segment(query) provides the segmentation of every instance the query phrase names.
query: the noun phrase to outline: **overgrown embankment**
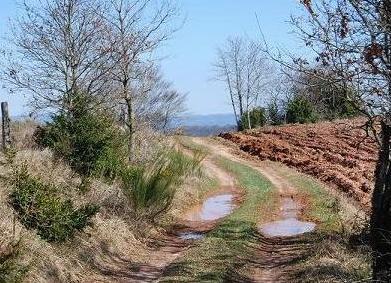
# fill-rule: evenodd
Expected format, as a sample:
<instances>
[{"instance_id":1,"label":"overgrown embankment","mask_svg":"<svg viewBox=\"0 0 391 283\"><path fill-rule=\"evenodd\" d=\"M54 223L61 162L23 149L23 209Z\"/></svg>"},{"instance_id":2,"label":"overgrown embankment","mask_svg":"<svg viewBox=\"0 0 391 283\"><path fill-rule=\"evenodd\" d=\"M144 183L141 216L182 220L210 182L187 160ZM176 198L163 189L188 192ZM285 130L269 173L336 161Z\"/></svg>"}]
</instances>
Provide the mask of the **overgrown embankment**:
<instances>
[{"instance_id":1,"label":"overgrown embankment","mask_svg":"<svg viewBox=\"0 0 391 283\"><path fill-rule=\"evenodd\" d=\"M181 199L189 197L194 202L200 197L197 193L199 187L206 191L214 185L213 178L204 178L197 172L201 156L185 156L159 137L149 141L151 157L143 162L124 163L125 156L113 146L113 137L105 134L116 134L118 130L110 125L97 131L97 127L84 124L85 120L74 121L61 119L60 123L55 121L45 128L39 130L39 137L44 138L46 144L36 143L38 125L32 122L15 124L13 128L14 148L5 154L0 154L1 167L0 198L0 282L115 282L119 280L138 281L152 280L159 276L162 264L168 263L174 259L175 255L161 247L160 241L167 239L167 235L162 226L172 225L178 212L172 208L174 204L182 203L182 212L189 203ZM83 128L85 136L92 133L88 138L80 139L71 134ZM77 151L83 151L82 155L77 155Z\"/></svg>"},{"instance_id":2,"label":"overgrown embankment","mask_svg":"<svg viewBox=\"0 0 391 283\"><path fill-rule=\"evenodd\" d=\"M180 281L196 282L211 281L263 282L277 279L302 282L306 278L315 278L326 283L339 277L348 280L362 280L369 274L365 246L352 243L353 233L347 230L345 210L334 197L328 194L325 188L313 179L275 163L265 164L270 171L266 174L251 161L231 155L227 147L204 146L187 139L181 144L194 154L184 155L172 148L146 161L147 167L137 165L127 166L113 175L99 174L94 170L86 176L75 171L76 166L70 166L65 157L60 158L53 150L32 148L30 139L20 143L14 153L9 156L2 156L2 177L0 189L0 211L1 239L6 239L7 243L1 243L0 258L0 267L6 271L4 278L29 282L66 282L75 281L116 282L120 281L147 282L158 280L165 282ZM186 222L181 219L193 204L200 203L213 191L217 192L226 186L240 194L237 207L229 216L215 221L201 232L209 231L204 238L194 241L186 241L171 233L166 233L162 227L171 228ZM259 224L275 220L279 214L280 198L277 177L298 189L296 197L305 205L300 217L315 222L318 228L315 233L302 237L284 238L267 238L259 233ZM99 208L85 218L83 209L90 206ZM205 156L202 172L197 169L201 157ZM19 182L11 181L10 176L18 178ZM230 182L221 182L222 178L227 178ZM49 190L49 194L43 194L41 190ZM76 228L71 231L65 227Z\"/></svg>"}]
</instances>

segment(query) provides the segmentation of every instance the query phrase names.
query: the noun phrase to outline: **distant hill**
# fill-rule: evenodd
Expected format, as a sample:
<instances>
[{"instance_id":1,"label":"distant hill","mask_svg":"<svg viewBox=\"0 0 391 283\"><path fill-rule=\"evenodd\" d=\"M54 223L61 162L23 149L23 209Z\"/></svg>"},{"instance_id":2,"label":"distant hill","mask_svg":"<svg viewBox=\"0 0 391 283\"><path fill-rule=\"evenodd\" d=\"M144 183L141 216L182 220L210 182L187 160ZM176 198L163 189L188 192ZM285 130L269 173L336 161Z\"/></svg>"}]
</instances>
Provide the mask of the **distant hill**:
<instances>
[{"instance_id":1,"label":"distant hill","mask_svg":"<svg viewBox=\"0 0 391 283\"><path fill-rule=\"evenodd\" d=\"M172 124L171 128L175 129L179 128L183 130L185 135L194 136L210 136L217 135L223 132L231 131L235 130L236 126L235 116L232 114L213 114L209 115L188 115L175 119Z\"/></svg>"},{"instance_id":2,"label":"distant hill","mask_svg":"<svg viewBox=\"0 0 391 283\"><path fill-rule=\"evenodd\" d=\"M233 114L211 114L209 115L187 115L179 118L174 121L174 125L181 126L221 126L234 125L236 124L235 117Z\"/></svg>"}]
</instances>

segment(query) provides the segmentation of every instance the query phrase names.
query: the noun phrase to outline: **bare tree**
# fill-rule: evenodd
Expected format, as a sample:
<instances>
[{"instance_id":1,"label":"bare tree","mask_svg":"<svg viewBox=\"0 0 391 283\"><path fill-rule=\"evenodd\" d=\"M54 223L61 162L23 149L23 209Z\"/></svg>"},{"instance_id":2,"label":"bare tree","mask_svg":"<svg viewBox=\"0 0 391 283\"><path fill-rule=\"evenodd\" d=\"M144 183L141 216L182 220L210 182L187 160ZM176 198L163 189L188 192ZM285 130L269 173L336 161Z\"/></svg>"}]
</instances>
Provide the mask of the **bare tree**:
<instances>
[{"instance_id":1,"label":"bare tree","mask_svg":"<svg viewBox=\"0 0 391 283\"><path fill-rule=\"evenodd\" d=\"M371 232L371 242L374 254L373 259L373 279L379 282L388 282L391 278L391 147L391 4L391 0L319 0L315 1L303 0L302 2L306 8L308 17L293 18L292 22L298 34L312 51L316 62L321 64L334 74L331 81L320 73L314 73L308 58L295 58L293 64L280 61L286 66L327 80L341 88L341 95L348 99L363 114L369 119L366 125L367 132L377 139L380 148L375 175L375 186L372 199ZM348 94L347 89L355 90Z\"/></svg>"},{"instance_id":2,"label":"bare tree","mask_svg":"<svg viewBox=\"0 0 391 283\"><path fill-rule=\"evenodd\" d=\"M112 71L112 76L114 80L118 85L118 96L120 103L125 105L126 126L128 130L128 145L130 155L133 151L133 140L135 128L135 116L134 101L137 96L147 94L145 93L136 93L133 84L138 83L139 77L144 75L149 70L145 70L145 61L151 60L153 52L177 30L178 26L174 26L173 23L179 15L176 6L169 0L160 1L152 0L108 0L107 12L105 17L110 26L111 31L110 35L110 39L112 47L112 56L115 63L115 67Z\"/></svg>"},{"instance_id":3,"label":"bare tree","mask_svg":"<svg viewBox=\"0 0 391 283\"><path fill-rule=\"evenodd\" d=\"M160 132L167 132L172 123L173 119L178 118L185 110L185 103L186 95L179 92L174 89L171 83L165 80L159 68L152 65L144 75L139 77L139 84L133 86L137 87L132 89L133 93L144 94L142 95L137 95L134 100L135 118L136 124L140 124L147 125L153 129Z\"/></svg>"},{"instance_id":4,"label":"bare tree","mask_svg":"<svg viewBox=\"0 0 391 283\"><path fill-rule=\"evenodd\" d=\"M219 48L217 52L217 59L214 65L215 69L216 79L224 82L229 92L232 105L237 124L238 130L242 129L241 120L244 114L250 115L250 110L259 102L259 98L262 92L265 92L265 88L269 82L271 68L266 59L258 43L244 39L236 36L236 38L228 38L225 48ZM248 128L251 128L251 120L248 116Z\"/></svg>"},{"instance_id":5,"label":"bare tree","mask_svg":"<svg viewBox=\"0 0 391 283\"><path fill-rule=\"evenodd\" d=\"M87 0L38 0L33 4L24 2L23 9L23 15L14 22L13 35L11 41L14 52L9 57L2 76L13 91L18 90L31 94L33 106L39 109L46 108L59 109L72 112L75 96L81 93L100 103L105 98L104 93L108 86L107 74L109 69L110 45L105 41L107 30L101 15L101 8L98 2L93 5Z\"/></svg>"}]
</instances>

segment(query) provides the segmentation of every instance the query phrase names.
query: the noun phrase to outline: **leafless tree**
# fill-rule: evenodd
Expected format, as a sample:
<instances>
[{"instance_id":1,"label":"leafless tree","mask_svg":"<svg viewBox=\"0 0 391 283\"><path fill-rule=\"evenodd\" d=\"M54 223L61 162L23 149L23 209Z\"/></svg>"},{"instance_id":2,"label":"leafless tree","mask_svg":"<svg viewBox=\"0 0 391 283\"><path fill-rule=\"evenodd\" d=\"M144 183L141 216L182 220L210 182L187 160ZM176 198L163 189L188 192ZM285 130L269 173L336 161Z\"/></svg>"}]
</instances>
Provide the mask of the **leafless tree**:
<instances>
[{"instance_id":1,"label":"leafless tree","mask_svg":"<svg viewBox=\"0 0 391 283\"><path fill-rule=\"evenodd\" d=\"M375 186L372 199L371 232L371 242L374 253L373 262L373 279L377 282L388 282L391 278L391 162L390 157L391 147L391 0L301 0L307 12L305 16L293 18L292 22L298 34L312 52L315 64L321 64L334 74L331 82L344 90L352 89L350 96L344 91L339 94L348 98L368 119L366 126L367 134L371 133L377 140L380 148L375 175ZM294 58L293 63L283 60L279 60L285 66L325 79L322 74L313 72L311 58Z\"/></svg>"},{"instance_id":2,"label":"leafless tree","mask_svg":"<svg viewBox=\"0 0 391 283\"><path fill-rule=\"evenodd\" d=\"M239 37L227 39L226 46L217 50L217 59L214 64L216 79L224 82L229 92L232 105L237 124L238 130L242 128L241 121L242 117L246 113L250 116L250 111L258 102L260 96L269 82L271 68L266 59L258 43ZM248 118L249 123L248 128L251 128L251 122Z\"/></svg>"},{"instance_id":3,"label":"leafless tree","mask_svg":"<svg viewBox=\"0 0 391 283\"><path fill-rule=\"evenodd\" d=\"M273 79L270 82L269 95L267 98L267 103L266 103L268 112L269 124L276 125L286 123L286 110L293 97L293 86L294 84L290 77L285 74L280 72L275 74Z\"/></svg>"},{"instance_id":4,"label":"leafless tree","mask_svg":"<svg viewBox=\"0 0 391 283\"><path fill-rule=\"evenodd\" d=\"M155 66L151 66L153 67L147 68L148 72L144 72L144 76L139 76L139 84L135 85L136 89L131 90L135 93L142 94L144 95L137 95L134 100L135 118L136 124L140 124L147 125L153 129L160 132L167 132L172 123L173 119L178 118L185 110L185 103L186 95L179 92L174 89L171 83L165 80L159 68Z\"/></svg>"},{"instance_id":5,"label":"leafless tree","mask_svg":"<svg viewBox=\"0 0 391 283\"><path fill-rule=\"evenodd\" d=\"M7 59L2 76L13 91L18 90L31 94L33 104L37 109L48 108L56 110L71 111L74 107L75 96L81 93L92 98L98 103L103 102L108 84L108 74L110 58L110 46L106 40L107 28L101 16L101 7L97 1L93 6L88 0L40 0L33 2L24 2L22 16L13 23L13 32L11 40L13 52Z\"/></svg>"},{"instance_id":6,"label":"leafless tree","mask_svg":"<svg viewBox=\"0 0 391 283\"><path fill-rule=\"evenodd\" d=\"M174 33L179 26L176 21L179 15L177 7L169 0L160 1L154 0L107 0L108 2L105 18L110 26L110 38L112 49L112 57L115 63L115 68L112 69L112 75L113 79L118 85L118 98L121 104L125 105L126 126L128 131L128 144L130 155L133 151L133 140L135 128L135 115L134 102L138 96L147 94L140 92L134 92L137 88L133 85L139 83L140 79L148 70L145 69L146 61L151 60L154 51Z\"/></svg>"}]
</instances>

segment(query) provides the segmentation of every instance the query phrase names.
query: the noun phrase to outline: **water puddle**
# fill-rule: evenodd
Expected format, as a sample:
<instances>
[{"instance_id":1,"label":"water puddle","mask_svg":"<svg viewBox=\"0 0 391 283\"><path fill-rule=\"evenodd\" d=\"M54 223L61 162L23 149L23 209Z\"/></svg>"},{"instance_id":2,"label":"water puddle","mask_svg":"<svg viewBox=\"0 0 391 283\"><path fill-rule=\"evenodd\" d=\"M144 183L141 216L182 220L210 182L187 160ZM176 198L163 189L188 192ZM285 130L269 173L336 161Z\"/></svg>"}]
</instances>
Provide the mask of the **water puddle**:
<instances>
[{"instance_id":1,"label":"water puddle","mask_svg":"<svg viewBox=\"0 0 391 283\"><path fill-rule=\"evenodd\" d=\"M191 221L213 221L219 219L228 215L233 211L234 207L234 198L233 194L223 194L210 197L205 200L202 205L196 207L192 210L188 214L184 219Z\"/></svg>"},{"instance_id":2,"label":"water puddle","mask_svg":"<svg viewBox=\"0 0 391 283\"><path fill-rule=\"evenodd\" d=\"M198 232L183 232L178 235L179 238L183 240L199 240L204 238L205 236L206 235Z\"/></svg>"},{"instance_id":3,"label":"water puddle","mask_svg":"<svg viewBox=\"0 0 391 283\"><path fill-rule=\"evenodd\" d=\"M266 224L261 226L261 232L265 235L271 237L286 237L298 235L313 231L316 225L314 223L298 221L297 219L293 218L277 221Z\"/></svg>"},{"instance_id":4,"label":"water puddle","mask_svg":"<svg viewBox=\"0 0 391 283\"><path fill-rule=\"evenodd\" d=\"M285 237L294 236L310 232L314 230L317 224L310 222L304 222L297 219L300 206L291 198L284 198L282 201L282 206L281 210L282 220L271 222L260 226L260 232L266 236L271 237Z\"/></svg>"}]
</instances>

